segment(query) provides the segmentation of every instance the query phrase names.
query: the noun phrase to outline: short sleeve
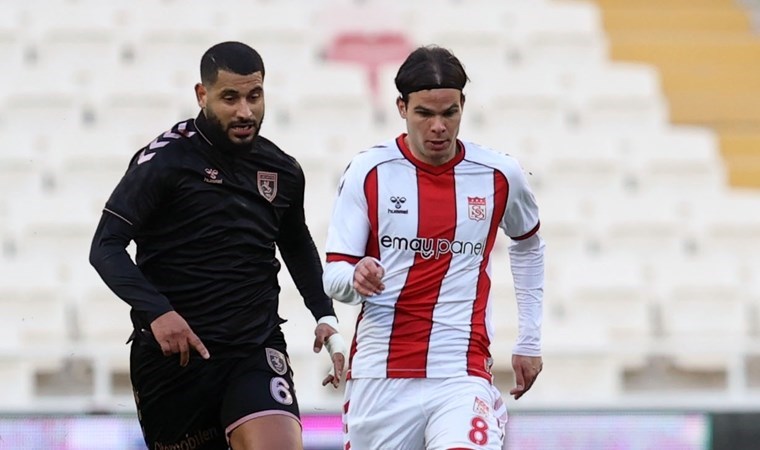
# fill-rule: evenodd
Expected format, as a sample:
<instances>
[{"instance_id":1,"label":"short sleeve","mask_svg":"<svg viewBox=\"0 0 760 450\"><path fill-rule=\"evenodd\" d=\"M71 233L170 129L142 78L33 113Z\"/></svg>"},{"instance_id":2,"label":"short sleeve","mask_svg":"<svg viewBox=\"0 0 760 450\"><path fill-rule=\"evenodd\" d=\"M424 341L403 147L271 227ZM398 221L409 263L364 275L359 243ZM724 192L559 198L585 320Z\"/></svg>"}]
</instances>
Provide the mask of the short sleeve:
<instances>
[{"instance_id":1,"label":"short sleeve","mask_svg":"<svg viewBox=\"0 0 760 450\"><path fill-rule=\"evenodd\" d=\"M508 188L508 192L507 203L504 216L500 225L507 235L514 240L521 240L526 239L533 235L538 231L540 224L538 206L523 170L515 159L510 158L510 163L507 167L506 173Z\"/></svg>"},{"instance_id":2,"label":"short sleeve","mask_svg":"<svg viewBox=\"0 0 760 450\"><path fill-rule=\"evenodd\" d=\"M367 178L367 173L352 162L346 170L341 178L333 208L326 244L327 261L331 262L344 260L354 263L365 256L370 229L367 198L365 192L365 185Z\"/></svg>"}]
</instances>

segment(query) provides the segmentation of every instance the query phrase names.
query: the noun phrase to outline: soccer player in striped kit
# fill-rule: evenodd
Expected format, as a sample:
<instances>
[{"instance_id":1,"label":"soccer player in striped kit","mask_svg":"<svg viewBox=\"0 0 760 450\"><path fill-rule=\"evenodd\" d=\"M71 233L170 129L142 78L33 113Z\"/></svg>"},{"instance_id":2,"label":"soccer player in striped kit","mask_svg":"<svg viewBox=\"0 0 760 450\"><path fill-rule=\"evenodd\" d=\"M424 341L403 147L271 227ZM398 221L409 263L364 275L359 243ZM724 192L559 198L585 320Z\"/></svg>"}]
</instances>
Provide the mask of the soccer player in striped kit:
<instances>
[{"instance_id":1,"label":"soccer player in striped kit","mask_svg":"<svg viewBox=\"0 0 760 450\"><path fill-rule=\"evenodd\" d=\"M462 64L449 50L428 45L414 50L400 67L396 77L398 111L407 124L407 133L355 156L341 179L327 238L327 263L323 279L326 292L339 302L362 304L351 349L344 408L345 448L354 450L403 449L502 449L507 412L499 392L492 384L490 344L493 336L490 297L492 270L502 270L490 256L499 228L513 240L509 250L518 306L519 334L511 357L517 385L509 392L518 400L533 384L542 368L541 331L544 271L544 245L539 233L538 207L521 168L515 158L457 138L465 99L463 89L468 79Z\"/></svg>"}]
</instances>

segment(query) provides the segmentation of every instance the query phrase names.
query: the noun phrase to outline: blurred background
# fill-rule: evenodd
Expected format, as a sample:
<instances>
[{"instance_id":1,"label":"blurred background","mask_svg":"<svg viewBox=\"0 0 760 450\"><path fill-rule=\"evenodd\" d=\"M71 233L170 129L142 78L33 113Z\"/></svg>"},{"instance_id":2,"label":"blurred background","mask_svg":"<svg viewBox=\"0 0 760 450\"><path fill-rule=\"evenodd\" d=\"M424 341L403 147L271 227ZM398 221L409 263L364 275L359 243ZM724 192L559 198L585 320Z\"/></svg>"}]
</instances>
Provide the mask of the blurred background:
<instances>
[{"instance_id":1,"label":"blurred background","mask_svg":"<svg viewBox=\"0 0 760 450\"><path fill-rule=\"evenodd\" d=\"M265 60L267 114L262 133L300 161L307 177L307 219L321 253L338 177L354 153L405 131L395 107L394 75L401 61L416 45L434 43L450 48L462 60L471 79L460 137L515 155L523 164L541 207L542 234L547 243L543 372L534 388L520 401L506 400L511 414L506 449L760 449L760 8L759 0L214 0L135 0L0 0L0 227L0 449L143 449L128 376L129 308L107 289L88 263L89 244L103 206L134 152L178 121L198 114L193 91L201 55L211 44L236 39L257 48ZM281 305L309 449L341 449L341 391L319 386L330 358L310 352L314 325L287 272L283 270ZM516 308L507 252L508 238L502 237L494 252L495 377L504 393L514 384L509 358L516 333ZM357 309L336 304L344 336L351 338Z\"/></svg>"}]
</instances>

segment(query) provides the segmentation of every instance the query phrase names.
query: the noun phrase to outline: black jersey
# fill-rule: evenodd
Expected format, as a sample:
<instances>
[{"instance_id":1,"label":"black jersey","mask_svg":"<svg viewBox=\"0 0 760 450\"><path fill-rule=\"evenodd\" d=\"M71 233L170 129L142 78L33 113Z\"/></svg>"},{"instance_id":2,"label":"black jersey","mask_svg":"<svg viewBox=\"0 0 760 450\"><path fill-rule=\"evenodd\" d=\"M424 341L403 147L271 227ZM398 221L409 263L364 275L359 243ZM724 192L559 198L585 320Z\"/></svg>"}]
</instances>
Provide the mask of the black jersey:
<instances>
[{"instance_id":1,"label":"black jersey","mask_svg":"<svg viewBox=\"0 0 760 450\"><path fill-rule=\"evenodd\" d=\"M282 321L278 314L279 285L277 279L280 264L275 256L277 246L312 314L317 318L334 313L330 299L323 293L321 281L322 269L320 260L304 218L304 175L297 161L260 135L248 150L221 148L210 142L207 122L201 113L198 118L180 122L136 153L126 173L109 198L93 244L91 261L112 290L132 306L132 319L136 329L149 329L151 320L172 309L180 314L211 351L261 343ZM119 242L123 253L124 240L136 241L136 262L139 272L112 257L117 250L106 250L112 242Z\"/></svg>"}]
</instances>

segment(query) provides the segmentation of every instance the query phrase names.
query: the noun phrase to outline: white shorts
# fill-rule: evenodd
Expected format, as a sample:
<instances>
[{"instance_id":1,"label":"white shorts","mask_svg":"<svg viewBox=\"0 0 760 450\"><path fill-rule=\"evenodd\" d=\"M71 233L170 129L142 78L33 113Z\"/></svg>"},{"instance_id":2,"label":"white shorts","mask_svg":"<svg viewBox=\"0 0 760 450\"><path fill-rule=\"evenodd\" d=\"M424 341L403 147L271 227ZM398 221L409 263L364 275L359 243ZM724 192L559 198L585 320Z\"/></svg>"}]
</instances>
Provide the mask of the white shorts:
<instances>
[{"instance_id":1,"label":"white shorts","mask_svg":"<svg viewBox=\"0 0 760 450\"><path fill-rule=\"evenodd\" d=\"M357 450L442 450L457 449L502 450L507 417L506 408L497 389L483 378L471 376L453 378L385 379L351 379L346 384L343 421L344 425L344 449Z\"/></svg>"}]
</instances>

